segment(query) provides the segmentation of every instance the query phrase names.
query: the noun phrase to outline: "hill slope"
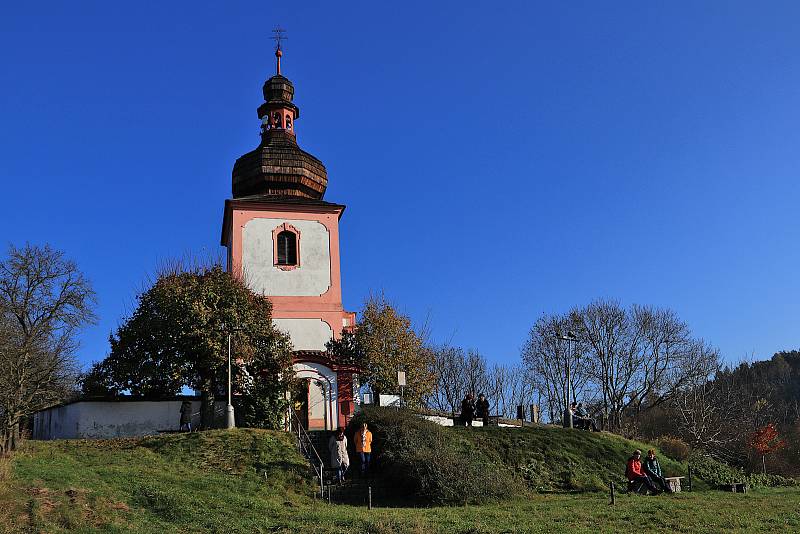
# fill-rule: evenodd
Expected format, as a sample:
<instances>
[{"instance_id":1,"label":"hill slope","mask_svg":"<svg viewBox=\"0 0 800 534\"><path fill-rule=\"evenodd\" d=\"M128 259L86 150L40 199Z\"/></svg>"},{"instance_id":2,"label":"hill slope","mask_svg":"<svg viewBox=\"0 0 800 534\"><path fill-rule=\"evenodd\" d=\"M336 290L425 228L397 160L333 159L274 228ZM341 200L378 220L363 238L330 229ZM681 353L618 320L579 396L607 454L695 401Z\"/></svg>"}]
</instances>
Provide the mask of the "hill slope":
<instances>
[{"instance_id":1,"label":"hill slope","mask_svg":"<svg viewBox=\"0 0 800 534\"><path fill-rule=\"evenodd\" d=\"M209 531L223 531L233 525L256 533L262 524L258 516L289 503L306 501L311 492L308 463L296 452L291 434L254 430L234 430L115 440L70 440L46 442L29 441L14 457L11 467L10 482L0 489L1 516L0 531L9 532L24 525L34 532L100 528L107 530L121 529L140 532L163 532L182 524ZM242 518L241 509L251 509L259 513Z\"/></svg>"},{"instance_id":2,"label":"hill slope","mask_svg":"<svg viewBox=\"0 0 800 534\"><path fill-rule=\"evenodd\" d=\"M608 507L608 494L597 492L515 495L501 502L479 506L410 508L386 506L385 500L376 502L377 508L330 506L312 497L313 487L305 460L297 454L290 434L253 430L231 430L127 440L27 442L11 462L0 460L0 533L120 532L146 534L201 532L272 533L315 533L368 532L374 534L555 532L676 532L762 531L765 525L778 532L800 528L800 493L796 489L762 490L743 495L717 492L697 492L659 497L618 496L617 507ZM617 473L617 460L625 458L632 444L614 436L549 429L443 429L442 437L472 455L498 462L493 478L542 455L545 463L552 461L583 463L578 451L595 451L603 457L591 471L592 476ZM552 468L548 480L561 479Z\"/></svg>"},{"instance_id":3,"label":"hill slope","mask_svg":"<svg viewBox=\"0 0 800 534\"><path fill-rule=\"evenodd\" d=\"M650 446L609 433L547 427L504 428L498 427L442 427L404 411L373 408L361 412L353 421L351 432L364 421L373 429L376 464L399 494L415 494L422 497L422 503L454 504L479 503L538 492L563 491L607 491L612 480L620 490L627 486L624 476L626 462L635 449L647 450ZM665 476L686 476L687 466L659 455ZM692 480L697 489L706 487L701 481Z\"/></svg>"}]
</instances>

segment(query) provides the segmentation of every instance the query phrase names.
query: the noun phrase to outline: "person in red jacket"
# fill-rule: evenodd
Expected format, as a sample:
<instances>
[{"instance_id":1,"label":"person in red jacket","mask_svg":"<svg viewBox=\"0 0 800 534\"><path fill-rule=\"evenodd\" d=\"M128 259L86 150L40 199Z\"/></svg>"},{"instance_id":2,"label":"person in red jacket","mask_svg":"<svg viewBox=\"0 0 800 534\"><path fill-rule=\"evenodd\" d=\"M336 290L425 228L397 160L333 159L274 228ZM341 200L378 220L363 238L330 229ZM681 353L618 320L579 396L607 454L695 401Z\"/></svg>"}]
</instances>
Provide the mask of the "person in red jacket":
<instances>
[{"instance_id":1,"label":"person in red jacket","mask_svg":"<svg viewBox=\"0 0 800 534\"><path fill-rule=\"evenodd\" d=\"M641 457L641 450L635 450L632 457L628 459L626 470L626 477L629 482L629 488L633 489L638 486L639 490L635 490L638 492L642 487L647 487L652 493L657 494L661 492L653 483L650 479L644 472L642 468Z\"/></svg>"}]
</instances>

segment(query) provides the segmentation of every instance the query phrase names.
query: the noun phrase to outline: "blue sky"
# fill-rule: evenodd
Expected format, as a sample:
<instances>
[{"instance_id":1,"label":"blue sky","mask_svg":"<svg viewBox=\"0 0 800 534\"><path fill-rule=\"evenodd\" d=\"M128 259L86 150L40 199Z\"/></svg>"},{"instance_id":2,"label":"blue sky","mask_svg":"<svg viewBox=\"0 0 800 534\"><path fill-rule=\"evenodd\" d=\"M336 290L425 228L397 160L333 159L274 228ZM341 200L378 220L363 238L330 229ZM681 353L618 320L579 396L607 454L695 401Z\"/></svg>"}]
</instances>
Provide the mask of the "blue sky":
<instances>
[{"instance_id":1,"label":"blue sky","mask_svg":"<svg viewBox=\"0 0 800 534\"><path fill-rule=\"evenodd\" d=\"M4 6L0 27L0 169L3 197L2 242L47 242L67 252L91 278L99 295L99 324L84 332L81 361L101 359L108 350L107 337L133 305L135 294L160 261L188 253L218 252L223 202L230 194L230 175L234 159L258 145L260 86L275 71L270 29L279 24L288 30L283 72L294 82L301 116L296 125L300 145L326 163L330 179L326 199L348 205L341 225L345 307L356 310L370 291L382 290L417 322L429 321L433 339L476 348L493 361L517 362L528 328L542 312L561 312L599 297L672 308L731 362L799 347L800 296L797 204L800 196L800 39L796 38L800 7L797 2L302 2L234 2L16 2Z\"/></svg>"}]
</instances>

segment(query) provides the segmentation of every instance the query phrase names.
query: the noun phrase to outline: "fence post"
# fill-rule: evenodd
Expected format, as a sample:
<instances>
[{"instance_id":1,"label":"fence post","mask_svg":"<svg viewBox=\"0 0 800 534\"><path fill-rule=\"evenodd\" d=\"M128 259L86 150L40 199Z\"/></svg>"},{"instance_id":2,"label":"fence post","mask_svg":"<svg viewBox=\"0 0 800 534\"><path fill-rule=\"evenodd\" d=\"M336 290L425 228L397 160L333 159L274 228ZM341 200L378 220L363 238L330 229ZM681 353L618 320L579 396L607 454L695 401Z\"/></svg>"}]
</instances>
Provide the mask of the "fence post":
<instances>
[{"instance_id":1,"label":"fence post","mask_svg":"<svg viewBox=\"0 0 800 534\"><path fill-rule=\"evenodd\" d=\"M611 500L610 505L615 505L615 486L613 481L611 481L610 484Z\"/></svg>"},{"instance_id":2,"label":"fence post","mask_svg":"<svg viewBox=\"0 0 800 534\"><path fill-rule=\"evenodd\" d=\"M688 490L691 491L692 491L692 474L691 465L689 465L688 468L687 476L688 478Z\"/></svg>"},{"instance_id":3,"label":"fence post","mask_svg":"<svg viewBox=\"0 0 800 534\"><path fill-rule=\"evenodd\" d=\"M372 490L371 486L368 486L368 510L371 510L372 508Z\"/></svg>"}]
</instances>

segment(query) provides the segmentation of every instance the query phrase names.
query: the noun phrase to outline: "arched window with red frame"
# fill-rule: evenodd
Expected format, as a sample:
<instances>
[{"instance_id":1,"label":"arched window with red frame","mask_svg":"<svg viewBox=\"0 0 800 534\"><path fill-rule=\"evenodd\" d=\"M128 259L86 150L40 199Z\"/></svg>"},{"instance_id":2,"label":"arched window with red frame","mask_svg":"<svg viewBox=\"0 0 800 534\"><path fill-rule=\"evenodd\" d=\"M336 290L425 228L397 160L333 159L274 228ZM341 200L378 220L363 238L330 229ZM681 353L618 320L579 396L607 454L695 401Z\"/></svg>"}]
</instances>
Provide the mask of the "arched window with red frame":
<instances>
[{"instance_id":1,"label":"arched window with red frame","mask_svg":"<svg viewBox=\"0 0 800 534\"><path fill-rule=\"evenodd\" d=\"M277 238L277 265L286 266L294 266L298 265L297 256L297 236L293 231L285 230L278 233Z\"/></svg>"}]
</instances>

